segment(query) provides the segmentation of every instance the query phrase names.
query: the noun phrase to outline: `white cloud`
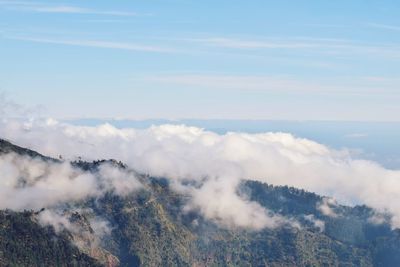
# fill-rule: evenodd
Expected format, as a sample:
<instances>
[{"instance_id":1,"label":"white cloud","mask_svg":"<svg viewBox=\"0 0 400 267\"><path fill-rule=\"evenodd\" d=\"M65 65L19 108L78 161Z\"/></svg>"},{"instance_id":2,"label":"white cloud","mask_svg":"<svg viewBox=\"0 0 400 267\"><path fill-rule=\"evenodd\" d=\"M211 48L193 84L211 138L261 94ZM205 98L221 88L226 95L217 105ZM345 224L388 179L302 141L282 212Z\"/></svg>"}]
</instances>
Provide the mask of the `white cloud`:
<instances>
[{"instance_id":1,"label":"white cloud","mask_svg":"<svg viewBox=\"0 0 400 267\"><path fill-rule=\"evenodd\" d=\"M61 213L57 211L49 210L44 210L39 213L38 220L40 224L45 226L49 225L53 226L53 227L56 232L60 232L65 229L71 231L72 233L76 232L76 228L74 227L73 226L68 217Z\"/></svg>"},{"instance_id":2,"label":"white cloud","mask_svg":"<svg viewBox=\"0 0 400 267\"><path fill-rule=\"evenodd\" d=\"M371 223L376 225L386 223L388 222L388 219L386 215L381 213L375 213L377 212L373 213L371 217L368 218L368 221Z\"/></svg>"},{"instance_id":3,"label":"white cloud","mask_svg":"<svg viewBox=\"0 0 400 267\"><path fill-rule=\"evenodd\" d=\"M208 180L199 188L190 188L185 192L190 192L192 199L190 204L186 206L185 210L199 210L208 219L215 221L221 225L229 227L241 227L259 230L266 227L273 228L284 225L290 225L295 227L299 227L295 221L292 221L284 217L270 212L257 203L249 201L240 196L236 193L239 180L232 176L230 177L220 177Z\"/></svg>"},{"instance_id":4,"label":"white cloud","mask_svg":"<svg viewBox=\"0 0 400 267\"><path fill-rule=\"evenodd\" d=\"M337 151L307 139L297 138L287 133L264 133L260 134L230 133L221 135L194 127L179 125L161 125L142 130L134 129L119 129L107 124L96 127L83 127L45 121L33 121L27 125L20 122L9 121L0 126L0 135L13 140L21 145L30 147L53 156L63 155L68 158L82 156L89 159L114 158L125 162L139 172L169 178L175 189L191 195L193 199L187 208L198 208L208 218L230 224L257 228L274 224L281 219L270 221L269 212L256 204L236 195L235 189L243 178L279 185L289 185L332 197L344 204L365 204L380 211L387 211L393 214L392 222L394 227L400 227L400 171L386 169L373 161L353 159L348 151ZM333 209L332 202L326 202L328 208Z\"/></svg>"},{"instance_id":5,"label":"white cloud","mask_svg":"<svg viewBox=\"0 0 400 267\"><path fill-rule=\"evenodd\" d=\"M316 218L315 217L314 215L310 214L309 215L305 215L304 217L305 219L313 224L315 228L318 228L322 233L325 229L325 222Z\"/></svg>"},{"instance_id":6,"label":"white cloud","mask_svg":"<svg viewBox=\"0 0 400 267\"><path fill-rule=\"evenodd\" d=\"M322 201L321 202L317 204L317 208L322 214L326 216L335 218L339 216L334 210L334 206L335 207L338 205L336 201L334 199L330 198L324 197Z\"/></svg>"},{"instance_id":7,"label":"white cloud","mask_svg":"<svg viewBox=\"0 0 400 267\"><path fill-rule=\"evenodd\" d=\"M43 208L54 207L62 203L78 201L91 197L98 197L102 195L106 192L113 191L117 194L121 195L125 195L143 187L137 179L132 173L120 170L107 164L102 165L97 173L84 172L71 166L69 163L61 163L44 161L40 159L21 156L12 153L0 156L0 168L2 171L2 178L0 181L0 209L4 209L8 208L14 210L33 209L37 210Z\"/></svg>"},{"instance_id":8,"label":"white cloud","mask_svg":"<svg viewBox=\"0 0 400 267\"><path fill-rule=\"evenodd\" d=\"M66 230L73 234L72 239L73 243L83 250L90 254L94 249L98 249L99 244L104 236L110 235L111 231L110 223L107 221L99 217L93 217L90 210L73 209L63 211L56 209L48 209L40 211L37 215L37 222L44 226L52 226L57 233ZM79 216L81 221L74 221L73 216Z\"/></svg>"}]
</instances>

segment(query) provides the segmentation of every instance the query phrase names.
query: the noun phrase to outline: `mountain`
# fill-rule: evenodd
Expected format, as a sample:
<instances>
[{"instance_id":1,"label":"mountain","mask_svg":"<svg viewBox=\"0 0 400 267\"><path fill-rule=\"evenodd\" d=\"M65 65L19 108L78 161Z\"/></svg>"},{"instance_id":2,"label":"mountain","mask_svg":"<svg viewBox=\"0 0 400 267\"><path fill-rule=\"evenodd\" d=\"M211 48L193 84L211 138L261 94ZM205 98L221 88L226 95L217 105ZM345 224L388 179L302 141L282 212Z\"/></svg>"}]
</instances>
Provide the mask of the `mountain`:
<instances>
[{"instance_id":1,"label":"mountain","mask_svg":"<svg viewBox=\"0 0 400 267\"><path fill-rule=\"evenodd\" d=\"M189 196L173 189L168 179L136 174L144 187L134 193L122 196L110 191L100 196L91 196L73 203L65 203L58 207L58 212L66 219L63 223L69 227L58 227L58 224L46 225L40 221L48 209L14 211L7 209L0 211L0 266L400 266L400 230L392 229L389 223L390 215L378 213L366 206L349 207L334 203L331 199L295 188L270 185L254 181L245 180L239 185L238 194L258 203L272 212L289 218L292 224L285 224L276 228L266 228L259 230L222 226L217 222L205 219L198 211L183 211ZM114 160L102 160L91 162L79 160L70 163L74 168L83 172L92 173L99 172L104 165L110 165L114 168L130 171L128 166ZM0 140L0 152L2 156L12 153L25 157L38 159L48 162L61 162L28 149L22 148L4 140ZM109 231L100 236L97 234L102 223L107 221Z\"/></svg>"}]
</instances>

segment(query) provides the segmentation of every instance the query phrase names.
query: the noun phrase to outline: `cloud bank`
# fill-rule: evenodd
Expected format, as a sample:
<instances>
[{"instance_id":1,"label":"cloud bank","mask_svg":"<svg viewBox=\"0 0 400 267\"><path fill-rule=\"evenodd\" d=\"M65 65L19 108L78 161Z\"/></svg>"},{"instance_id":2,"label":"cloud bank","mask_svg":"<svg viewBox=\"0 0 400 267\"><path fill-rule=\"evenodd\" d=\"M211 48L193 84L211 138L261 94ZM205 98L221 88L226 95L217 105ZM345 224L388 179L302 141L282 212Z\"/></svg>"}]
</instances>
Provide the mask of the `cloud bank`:
<instances>
[{"instance_id":1,"label":"cloud bank","mask_svg":"<svg viewBox=\"0 0 400 267\"><path fill-rule=\"evenodd\" d=\"M168 178L175 189L191 195L192 199L186 209L199 209L204 216L227 225L231 225L255 228L272 227L290 221L276 215L272 215L258 204L244 199L237 194L236 189L242 179L254 180L277 185L287 185L304 189L334 198L343 204L365 204L378 210L393 213L392 222L393 227L400 227L400 171L386 169L372 161L355 159L345 150L337 151L318 143L285 133L263 133L259 134L231 133L221 135L198 128L181 125L168 125L154 126L147 129L118 129L108 124L92 127L75 126L51 120L26 122L3 120L0 129L0 135L22 145L36 150L47 155L56 156L60 154L69 159L81 156L85 159L115 158L124 162L141 173ZM93 182L92 178L83 176L81 190ZM321 203L321 208L327 211L326 207L332 208L333 202ZM120 186L121 191L126 186Z\"/></svg>"},{"instance_id":2,"label":"cloud bank","mask_svg":"<svg viewBox=\"0 0 400 267\"><path fill-rule=\"evenodd\" d=\"M73 167L70 163L64 163L48 162L38 158L31 158L10 153L0 156L0 168L2 177L0 180L0 209L11 209L15 210L51 208L63 203L69 203L85 199L89 197L101 197L105 192L112 191L119 195L125 195L137 189L141 188L141 184L133 174L118 169L108 164L101 166L98 172L94 173L86 172Z\"/></svg>"}]
</instances>

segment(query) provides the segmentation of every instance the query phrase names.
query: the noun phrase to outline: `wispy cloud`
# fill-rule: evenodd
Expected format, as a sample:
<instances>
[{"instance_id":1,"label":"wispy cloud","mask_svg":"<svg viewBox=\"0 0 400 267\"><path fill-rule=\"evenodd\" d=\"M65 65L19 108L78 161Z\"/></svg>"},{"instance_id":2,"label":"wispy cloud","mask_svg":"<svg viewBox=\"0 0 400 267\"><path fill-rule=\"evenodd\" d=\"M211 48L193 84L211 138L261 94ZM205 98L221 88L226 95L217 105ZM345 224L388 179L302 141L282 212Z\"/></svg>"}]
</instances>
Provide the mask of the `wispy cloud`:
<instances>
[{"instance_id":1,"label":"wispy cloud","mask_svg":"<svg viewBox=\"0 0 400 267\"><path fill-rule=\"evenodd\" d=\"M192 39L190 40L202 43L207 45L224 47L231 48L244 48L242 49L251 48L271 48L269 49L278 48L311 48L319 46L315 43L295 42L283 42L267 40L249 40L235 39L220 37L216 38Z\"/></svg>"},{"instance_id":2,"label":"wispy cloud","mask_svg":"<svg viewBox=\"0 0 400 267\"><path fill-rule=\"evenodd\" d=\"M30 10L37 12L50 13L62 13L83 14L93 14L102 15L121 16L134 16L138 14L132 12L112 11L102 11L91 9L77 7L71 6L40 6L38 7L32 7L27 9Z\"/></svg>"},{"instance_id":3,"label":"wispy cloud","mask_svg":"<svg viewBox=\"0 0 400 267\"><path fill-rule=\"evenodd\" d=\"M353 138L351 139L358 138L364 138L368 137L368 134L366 133L350 133L352 134L348 134L343 137L348 138Z\"/></svg>"},{"instance_id":4,"label":"wispy cloud","mask_svg":"<svg viewBox=\"0 0 400 267\"><path fill-rule=\"evenodd\" d=\"M368 23L367 25L374 28L386 29L387 30L400 31L400 26L391 25L376 23Z\"/></svg>"},{"instance_id":5,"label":"wispy cloud","mask_svg":"<svg viewBox=\"0 0 400 267\"><path fill-rule=\"evenodd\" d=\"M278 48L276 49L285 48L289 49L316 48L335 48L342 47L350 45L349 41L340 39L308 38L291 38L287 39L273 38L265 38L245 39L241 38L219 37L210 37L208 38L200 38L186 39L189 41L198 42L207 45L212 46L216 46L229 48L248 49L255 49L260 48L273 49Z\"/></svg>"},{"instance_id":6,"label":"wispy cloud","mask_svg":"<svg viewBox=\"0 0 400 267\"><path fill-rule=\"evenodd\" d=\"M138 78L150 82L159 83L164 85L168 84L176 86L184 86L192 88L220 89L233 90L244 90L263 91L280 92L299 93L328 94L358 95L391 94L397 94L397 84L386 84L383 86L379 83L366 82L363 78L351 77L351 80L345 77L340 77L340 79L318 80L301 79L290 76L246 75L205 74L170 74L168 75L162 75L143 77Z\"/></svg>"},{"instance_id":7,"label":"wispy cloud","mask_svg":"<svg viewBox=\"0 0 400 267\"><path fill-rule=\"evenodd\" d=\"M174 50L157 46L145 45L132 43L120 42L107 41L97 40L69 40L49 39L45 38L23 37L5 37L8 39L19 40L23 41L32 42L52 44L75 46L89 47L104 48L112 49L127 50L135 51L150 52L167 53L174 52Z\"/></svg>"},{"instance_id":8,"label":"wispy cloud","mask_svg":"<svg viewBox=\"0 0 400 267\"><path fill-rule=\"evenodd\" d=\"M184 39L189 42L195 42L206 46L232 49L251 50L279 49L290 50L306 50L315 53L322 53L332 55L365 55L365 54L394 59L400 58L400 47L396 44L381 44L367 43L350 40L327 38L311 38L307 37L293 38L256 38L252 39L223 37L207 37L203 38L198 38Z\"/></svg>"},{"instance_id":9,"label":"wispy cloud","mask_svg":"<svg viewBox=\"0 0 400 267\"><path fill-rule=\"evenodd\" d=\"M316 87L314 86L306 86L300 82L288 77L274 77L268 76L246 75L235 75L201 74L178 74L176 75L160 75L156 77L148 77L149 80L162 83L179 85L184 86L208 88L223 89L246 90L294 90L307 87L309 91Z\"/></svg>"},{"instance_id":10,"label":"wispy cloud","mask_svg":"<svg viewBox=\"0 0 400 267\"><path fill-rule=\"evenodd\" d=\"M38 3L34 2L16 1L0 1L0 6L9 10L22 11L42 13L53 13L76 14L88 14L97 15L120 16L135 16L138 14L134 12L119 11L111 10L100 10L75 6L67 5L51 5Z\"/></svg>"}]
</instances>

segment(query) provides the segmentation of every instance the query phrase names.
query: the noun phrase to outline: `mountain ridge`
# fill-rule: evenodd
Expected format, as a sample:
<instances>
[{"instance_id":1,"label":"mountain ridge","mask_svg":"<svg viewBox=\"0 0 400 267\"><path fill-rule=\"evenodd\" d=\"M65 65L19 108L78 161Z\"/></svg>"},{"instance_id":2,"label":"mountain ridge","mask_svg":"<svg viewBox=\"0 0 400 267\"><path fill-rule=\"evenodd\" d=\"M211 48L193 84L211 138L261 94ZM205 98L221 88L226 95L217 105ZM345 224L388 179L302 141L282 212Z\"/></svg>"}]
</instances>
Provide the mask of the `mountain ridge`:
<instances>
[{"instance_id":1,"label":"mountain ridge","mask_svg":"<svg viewBox=\"0 0 400 267\"><path fill-rule=\"evenodd\" d=\"M398 230L392 230L386 221L376 225L369 220L374 214L373 210L365 206L348 207L336 204L329 204L337 216L327 216L319 208L326 198L313 193L291 187L274 186L254 181L244 180L239 187L238 194L258 203L273 212L300 222L300 227L283 226L273 229L265 228L259 231L234 227L223 227L216 222L208 220L196 211L183 212L183 208L188 200L186 196L172 190L167 179L137 174L145 187L134 193L123 197L110 192L99 198L91 197L75 203L68 203L58 208L69 221L78 225L79 231L72 231L65 228L57 232L53 226L44 226L39 223L37 217L47 210L35 211L1 211L0 227L9 231L0 232L2 243L0 257L0 263L7 265L38 266L58 253L64 254L64 264L52 262L61 266L249 266L397 266L400 262L400 235ZM20 147L4 140L0 140L0 154L14 153L51 162L61 162L31 150ZM130 169L126 165L115 160L102 160L89 162L81 161L70 162L72 166L86 172L96 172L101 165L110 164L115 168ZM66 245L54 247L34 247L43 258L21 254L22 249L33 240L44 239L38 244L49 243L55 238ZM99 239L87 218L102 218L111 225L111 231ZM22 240L11 249L6 244L13 240ZM77 257L82 260L70 263L66 262ZM21 228L35 229L26 234ZM81 246L79 242L84 243L88 250ZM28 239L17 238L21 234Z\"/></svg>"}]
</instances>

